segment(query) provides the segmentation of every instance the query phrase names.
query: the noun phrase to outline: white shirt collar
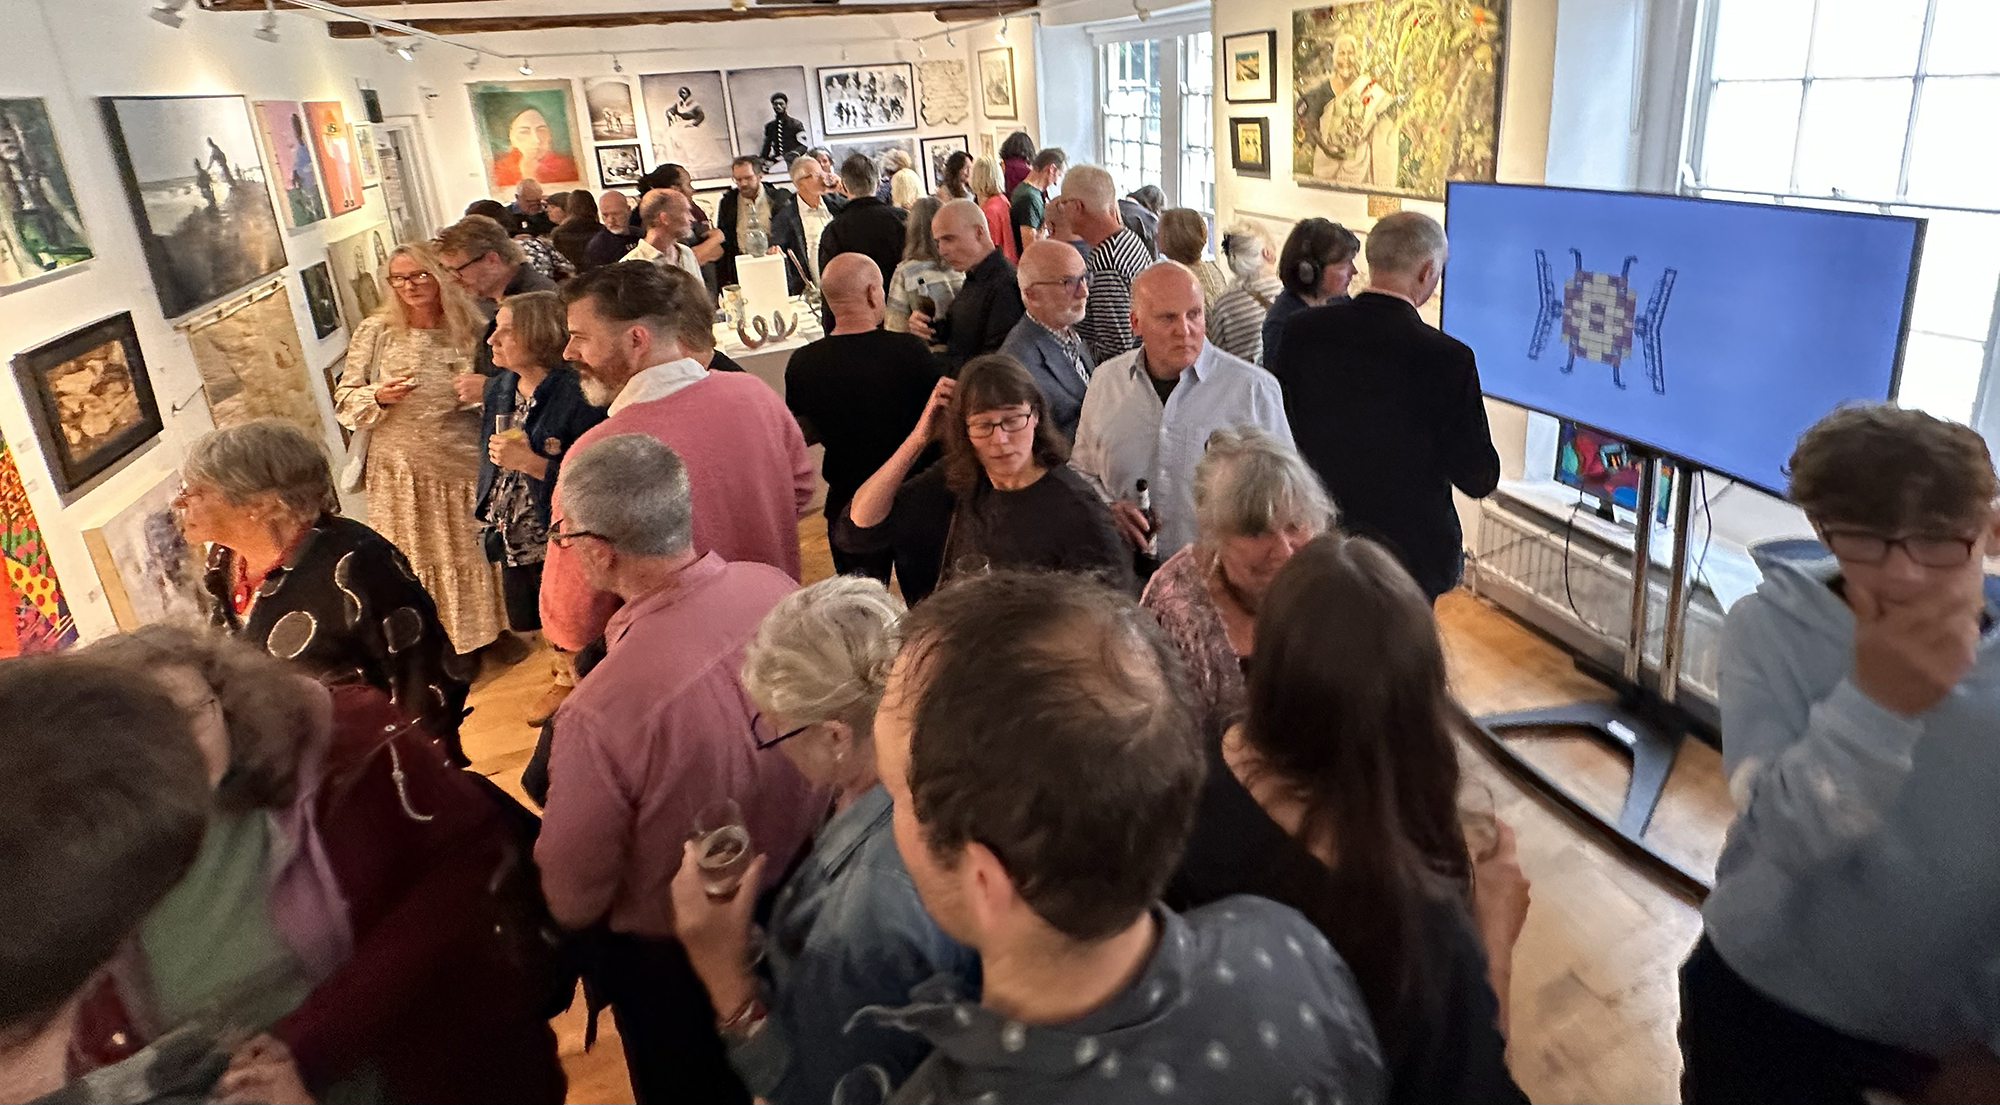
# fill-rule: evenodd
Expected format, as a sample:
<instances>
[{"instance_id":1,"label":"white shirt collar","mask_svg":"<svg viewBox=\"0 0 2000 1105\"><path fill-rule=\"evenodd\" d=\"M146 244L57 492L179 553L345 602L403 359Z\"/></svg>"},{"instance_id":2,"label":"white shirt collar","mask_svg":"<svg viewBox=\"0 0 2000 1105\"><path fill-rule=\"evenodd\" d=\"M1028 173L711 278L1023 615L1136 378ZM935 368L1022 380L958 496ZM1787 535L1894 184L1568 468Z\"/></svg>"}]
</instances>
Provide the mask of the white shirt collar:
<instances>
[{"instance_id":1,"label":"white shirt collar","mask_svg":"<svg viewBox=\"0 0 2000 1105\"><path fill-rule=\"evenodd\" d=\"M633 405L662 399L706 377L708 370L699 362L690 358L682 358L649 367L632 377L608 406L607 413L612 416Z\"/></svg>"}]
</instances>

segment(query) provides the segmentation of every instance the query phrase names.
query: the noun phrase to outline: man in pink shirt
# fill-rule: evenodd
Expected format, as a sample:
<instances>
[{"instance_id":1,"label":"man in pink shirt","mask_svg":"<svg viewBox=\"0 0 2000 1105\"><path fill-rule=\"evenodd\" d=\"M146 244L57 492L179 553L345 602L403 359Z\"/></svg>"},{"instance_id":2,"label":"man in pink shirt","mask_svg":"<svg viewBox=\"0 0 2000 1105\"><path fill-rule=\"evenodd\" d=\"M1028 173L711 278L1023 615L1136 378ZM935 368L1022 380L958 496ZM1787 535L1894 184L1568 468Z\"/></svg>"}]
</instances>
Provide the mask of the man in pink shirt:
<instances>
[{"instance_id":1,"label":"man in pink shirt","mask_svg":"<svg viewBox=\"0 0 2000 1105\"><path fill-rule=\"evenodd\" d=\"M586 398L608 408L609 418L576 441L572 453L610 436L640 432L668 444L685 464L694 506L693 549L698 554L716 552L724 561L768 563L796 580L800 571L797 526L814 494L814 469L802 436L779 395L752 374L710 372L696 354L698 335L712 331L714 305L700 281L683 271L622 262L576 278L563 285L570 333L566 355L579 371ZM577 651L601 635L618 599L584 581L573 550L552 545L545 560L540 601L545 636L560 647ZM559 527L566 515L560 483L554 499L553 522Z\"/></svg>"},{"instance_id":2,"label":"man in pink shirt","mask_svg":"<svg viewBox=\"0 0 2000 1105\"><path fill-rule=\"evenodd\" d=\"M592 977L614 1010L637 1100L748 1101L714 1030L716 1015L674 935L670 889L691 826L704 807L727 798L738 803L754 849L772 857L763 870L774 883L809 837L828 806L785 756L757 747L772 738L737 681L745 646L765 614L797 584L778 568L696 552L689 473L674 451L649 434L633 433L601 438L576 450L563 467L557 488L568 514L550 533L552 548L565 548L586 585L623 602L604 630L608 653L557 712L544 818L535 853L551 915L567 930L609 927Z\"/></svg>"}]
</instances>

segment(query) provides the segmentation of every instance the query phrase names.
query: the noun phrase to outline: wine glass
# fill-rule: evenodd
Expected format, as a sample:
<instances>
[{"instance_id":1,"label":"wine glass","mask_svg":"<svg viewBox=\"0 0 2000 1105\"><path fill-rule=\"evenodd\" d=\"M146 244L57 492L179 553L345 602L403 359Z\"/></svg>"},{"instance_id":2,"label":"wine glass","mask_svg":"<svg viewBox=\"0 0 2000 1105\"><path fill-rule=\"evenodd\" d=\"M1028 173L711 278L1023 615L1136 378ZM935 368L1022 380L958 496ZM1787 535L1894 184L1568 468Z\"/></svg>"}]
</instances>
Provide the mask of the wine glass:
<instances>
[{"instance_id":1,"label":"wine glass","mask_svg":"<svg viewBox=\"0 0 2000 1105\"><path fill-rule=\"evenodd\" d=\"M690 831L705 894L712 900L725 901L735 896L754 856L751 837L739 805L732 799L724 798L704 806L697 814Z\"/></svg>"}]
</instances>

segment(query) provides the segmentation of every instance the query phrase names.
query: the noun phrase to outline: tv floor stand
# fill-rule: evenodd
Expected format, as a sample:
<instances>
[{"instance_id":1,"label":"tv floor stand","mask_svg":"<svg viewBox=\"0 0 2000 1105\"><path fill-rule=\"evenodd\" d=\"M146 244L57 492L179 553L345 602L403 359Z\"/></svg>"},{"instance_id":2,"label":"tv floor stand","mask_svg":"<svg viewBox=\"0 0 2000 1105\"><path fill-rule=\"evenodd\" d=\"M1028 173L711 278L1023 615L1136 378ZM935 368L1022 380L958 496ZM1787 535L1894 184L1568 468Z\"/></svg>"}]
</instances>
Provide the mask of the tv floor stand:
<instances>
[{"instance_id":1,"label":"tv floor stand","mask_svg":"<svg viewBox=\"0 0 2000 1105\"><path fill-rule=\"evenodd\" d=\"M1635 525L1630 622L1620 672L1578 657L1576 667L1620 692L1615 702L1591 701L1491 715L1477 719L1479 743L1501 768L1554 803L1580 825L1681 894L1699 902L1712 887L1709 879L1648 843L1646 833L1682 743L1695 723L1676 702L1683 618L1687 599L1692 468L1682 467L1683 478L1675 483L1669 593L1656 686L1647 686L1644 653L1647 629L1652 530L1660 457L1644 454ZM1631 772L1622 806L1614 818L1606 818L1517 751L1501 735L1508 732L1553 728L1582 729L1631 760Z\"/></svg>"}]
</instances>

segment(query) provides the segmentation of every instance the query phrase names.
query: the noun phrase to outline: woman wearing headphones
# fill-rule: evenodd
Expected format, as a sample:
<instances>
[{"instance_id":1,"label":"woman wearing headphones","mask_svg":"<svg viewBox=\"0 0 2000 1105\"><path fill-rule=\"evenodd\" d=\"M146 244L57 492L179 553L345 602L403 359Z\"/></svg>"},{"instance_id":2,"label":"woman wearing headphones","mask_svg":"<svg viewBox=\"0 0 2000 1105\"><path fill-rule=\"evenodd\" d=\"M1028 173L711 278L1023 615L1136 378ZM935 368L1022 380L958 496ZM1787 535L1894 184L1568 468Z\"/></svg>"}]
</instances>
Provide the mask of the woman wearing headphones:
<instances>
[{"instance_id":1,"label":"woman wearing headphones","mask_svg":"<svg viewBox=\"0 0 2000 1105\"><path fill-rule=\"evenodd\" d=\"M1359 238L1340 224L1316 216L1299 221L1288 236L1279 257L1278 274L1284 290L1271 305L1263 321L1262 363L1268 370L1280 365L1280 338L1286 321L1301 310L1345 298L1356 271L1355 260L1360 250Z\"/></svg>"}]
</instances>

